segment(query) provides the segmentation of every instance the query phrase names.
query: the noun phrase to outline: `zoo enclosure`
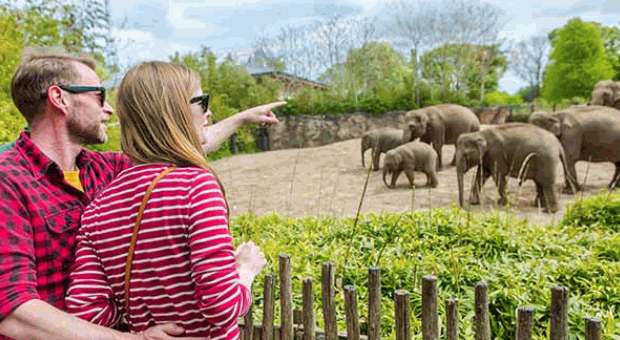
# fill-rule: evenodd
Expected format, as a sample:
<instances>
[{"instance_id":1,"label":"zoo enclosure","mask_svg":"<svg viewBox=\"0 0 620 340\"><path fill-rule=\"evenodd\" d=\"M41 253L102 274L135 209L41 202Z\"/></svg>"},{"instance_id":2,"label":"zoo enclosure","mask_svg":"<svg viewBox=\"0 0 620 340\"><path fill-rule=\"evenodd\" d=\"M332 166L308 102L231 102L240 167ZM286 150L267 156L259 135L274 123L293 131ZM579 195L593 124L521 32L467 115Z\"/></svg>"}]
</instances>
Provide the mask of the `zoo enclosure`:
<instances>
[{"instance_id":1,"label":"zoo enclosure","mask_svg":"<svg viewBox=\"0 0 620 340\"><path fill-rule=\"evenodd\" d=\"M517 104L476 107L471 108L479 118L483 124L498 124L506 122L526 122L530 114L536 111L555 111L567 105L544 105L529 103L527 104ZM350 113L346 114L325 115L289 116L285 115L279 118L282 120L281 125L287 125L285 121L294 119L292 125L294 129L299 124L303 125L305 120L327 119L332 120L336 120L341 119L345 121L347 116L354 116L356 115L373 117L367 119L376 119L376 116L357 113ZM264 127L258 127L254 135L256 146L260 151L268 151L272 149L272 143L269 141L275 136L269 136L283 132ZM236 154L240 152L240 148L237 135L235 132L229 139L229 146L231 154ZM300 148L299 142L295 142L294 138L283 138L291 145L286 145L286 148ZM336 138L321 144L328 144L340 141L340 139ZM357 138L362 136L356 134L348 137ZM304 136L298 136L302 139L306 139ZM276 149L282 148L276 146ZM300 133L298 130L295 134Z\"/></svg>"},{"instance_id":2,"label":"zoo enclosure","mask_svg":"<svg viewBox=\"0 0 620 340\"><path fill-rule=\"evenodd\" d=\"M247 314L240 323L242 340L313 340L318 339L335 340L339 339L364 340L380 340L380 321L382 311L380 269L375 266L368 269L368 334L361 334L355 287L348 285L343 287L346 323L346 332L339 332L337 326L335 299L335 270L333 264L329 262L322 265L321 292L322 310L325 329L321 330L316 327L316 317L314 310L313 279L309 278L303 279L303 306L301 311L293 310L291 268L290 257L282 253L279 257L279 281L280 325L274 325L275 284L273 275L267 274L264 279L262 321L259 325L254 323L251 306ZM433 276L426 276L422 280L421 299L422 305L421 320L423 340L434 340L440 338L438 307L437 279ZM568 321L568 288L560 286L551 288L550 321L549 328L551 340L569 340ZM487 284L481 280L475 287L475 303L474 334L476 340L491 340L491 334ZM393 306L396 340L411 340L410 319L410 302L409 293L405 290L395 290ZM459 339L459 326L458 299L451 298L445 301L445 339L454 340ZM516 318L516 340L532 339L534 308L527 306L518 308ZM585 318L585 332L586 340L601 340L601 321L596 318Z\"/></svg>"}]
</instances>

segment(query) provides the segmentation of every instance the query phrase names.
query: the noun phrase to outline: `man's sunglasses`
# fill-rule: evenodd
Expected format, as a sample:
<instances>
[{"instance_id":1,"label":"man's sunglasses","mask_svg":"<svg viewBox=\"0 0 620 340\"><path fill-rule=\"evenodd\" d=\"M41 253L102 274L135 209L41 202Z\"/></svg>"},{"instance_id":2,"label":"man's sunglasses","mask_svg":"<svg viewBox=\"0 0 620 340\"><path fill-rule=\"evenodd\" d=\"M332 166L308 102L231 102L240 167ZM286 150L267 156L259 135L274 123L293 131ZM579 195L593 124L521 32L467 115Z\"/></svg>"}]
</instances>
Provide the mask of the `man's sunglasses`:
<instances>
[{"instance_id":1,"label":"man's sunglasses","mask_svg":"<svg viewBox=\"0 0 620 340\"><path fill-rule=\"evenodd\" d=\"M208 109L209 103L209 95L210 94L206 93L205 94L191 98L190 100L190 104L199 103L200 103L204 113L206 113Z\"/></svg>"},{"instance_id":2,"label":"man's sunglasses","mask_svg":"<svg viewBox=\"0 0 620 340\"><path fill-rule=\"evenodd\" d=\"M103 108L106 96L106 91L105 87L99 86L87 86L69 85L57 84L58 87L68 92L76 94L90 92L99 92L100 99L100 103Z\"/></svg>"}]
</instances>

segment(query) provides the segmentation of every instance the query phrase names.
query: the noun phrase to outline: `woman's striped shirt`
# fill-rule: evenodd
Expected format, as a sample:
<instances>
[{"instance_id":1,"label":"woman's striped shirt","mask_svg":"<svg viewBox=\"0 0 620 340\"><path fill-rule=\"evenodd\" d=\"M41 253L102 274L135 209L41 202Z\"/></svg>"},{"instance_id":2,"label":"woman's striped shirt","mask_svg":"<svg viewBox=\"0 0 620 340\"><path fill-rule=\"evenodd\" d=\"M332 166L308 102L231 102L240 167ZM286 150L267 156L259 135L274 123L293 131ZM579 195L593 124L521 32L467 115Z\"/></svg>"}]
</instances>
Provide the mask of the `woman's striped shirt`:
<instances>
[{"instance_id":1,"label":"woman's striped shirt","mask_svg":"<svg viewBox=\"0 0 620 340\"><path fill-rule=\"evenodd\" d=\"M134 333L157 324L173 322L185 328L187 336L202 336L214 339L240 337L236 319L247 312L251 301L250 291L239 280L231 237L228 227L227 206L221 189L213 174L201 168L189 167L175 169L157 184L146 206L136 244L131 273L129 316L124 309L124 271L133 227L141 201L150 183L168 165L160 164L148 164L131 167L122 172L85 210L77 239L76 259L72 271L66 301L68 312L100 325L111 326L124 317Z\"/></svg>"}]
</instances>

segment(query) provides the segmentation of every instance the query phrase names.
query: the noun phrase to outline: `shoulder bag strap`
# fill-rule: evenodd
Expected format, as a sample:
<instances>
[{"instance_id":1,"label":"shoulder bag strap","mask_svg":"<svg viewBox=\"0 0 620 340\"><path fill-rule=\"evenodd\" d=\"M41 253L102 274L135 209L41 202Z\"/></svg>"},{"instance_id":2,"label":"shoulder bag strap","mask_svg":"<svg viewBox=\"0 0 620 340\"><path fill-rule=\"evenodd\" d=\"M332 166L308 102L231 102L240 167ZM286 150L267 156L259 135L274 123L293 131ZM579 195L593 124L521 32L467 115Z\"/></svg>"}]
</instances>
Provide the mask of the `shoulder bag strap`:
<instances>
[{"instance_id":1,"label":"shoulder bag strap","mask_svg":"<svg viewBox=\"0 0 620 340\"><path fill-rule=\"evenodd\" d=\"M151 195L153 190L159 181L177 167L175 166L171 166L161 171L158 175L151 183L144 196L137 215L133 229L133 232L130 243L128 253L125 269L124 281L125 303L125 311L127 318L129 313L129 287L131 275L132 262L137 239L137 236L147 202Z\"/></svg>"}]
</instances>

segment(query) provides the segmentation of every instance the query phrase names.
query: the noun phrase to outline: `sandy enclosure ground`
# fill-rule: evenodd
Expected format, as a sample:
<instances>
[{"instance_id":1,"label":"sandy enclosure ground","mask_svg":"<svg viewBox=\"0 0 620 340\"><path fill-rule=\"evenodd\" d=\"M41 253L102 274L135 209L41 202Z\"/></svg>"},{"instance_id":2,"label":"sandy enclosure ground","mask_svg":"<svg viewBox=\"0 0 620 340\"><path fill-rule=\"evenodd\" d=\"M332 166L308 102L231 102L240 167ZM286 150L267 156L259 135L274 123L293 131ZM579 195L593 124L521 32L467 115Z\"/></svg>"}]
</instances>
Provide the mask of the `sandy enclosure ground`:
<instances>
[{"instance_id":1,"label":"sandy enclosure ground","mask_svg":"<svg viewBox=\"0 0 620 340\"><path fill-rule=\"evenodd\" d=\"M280 150L248 155L235 156L212 162L225 188L233 216L250 211L258 215L274 212L287 216L355 216L368 171L361 166L360 149L360 139L354 139L325 146L312 148ZM417 188L414 195L403 172L399 178L395 189L389 189L383 184L381 171L371 173L362 209L362 213L377 212L404 212L412 209L426 209L430 207L448 207L458 205L458 191L455 166L447 166L454 155L454 146L448 144L443 150L444 169L438 173L439 187L430 190L425 187L426 175L416 172L415 182ZM535 187L533 181L527 181L520 189L515 178L508 179L509 206L499 208L504 211L510 211L536 222L550 222L560 220L568 203L581 196L586 196L601 192L609 182L614 172L613 163L592 163L578 162L577 170L580 183L587 179L585 191L576 195L562 194L563 172L559 166L556 187L561 209L555 214L544 214L534 207ZM470 207L474 211L491 211L498 208L496 204L498 196L494 182L490 179L483 188L480 206ZM472 169L465 175L465 200L469 197L470 184L476 169ZM366 166L370 163L370 149L365 154Z\"/></svg>"}]
</instances>

